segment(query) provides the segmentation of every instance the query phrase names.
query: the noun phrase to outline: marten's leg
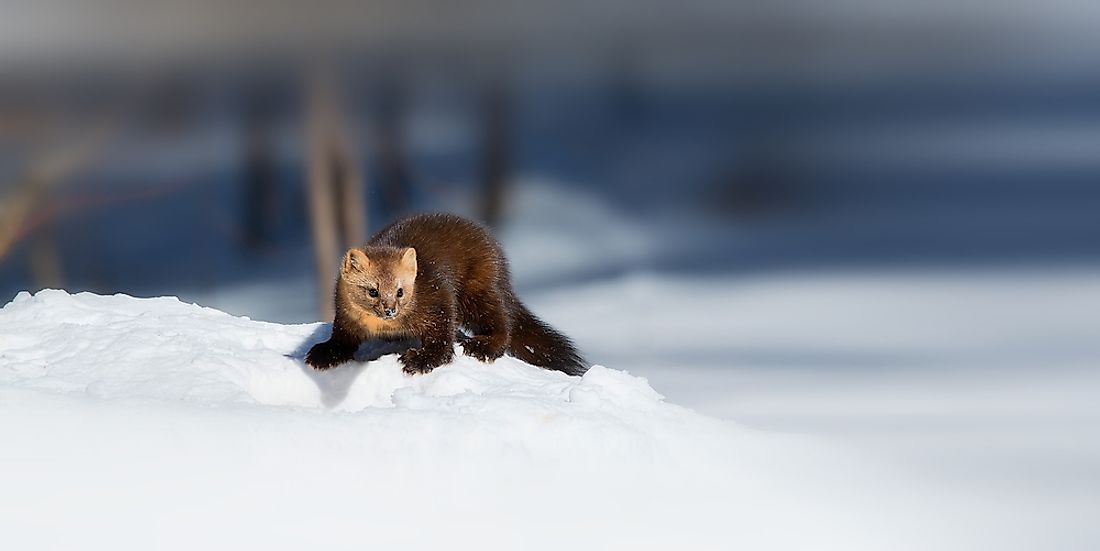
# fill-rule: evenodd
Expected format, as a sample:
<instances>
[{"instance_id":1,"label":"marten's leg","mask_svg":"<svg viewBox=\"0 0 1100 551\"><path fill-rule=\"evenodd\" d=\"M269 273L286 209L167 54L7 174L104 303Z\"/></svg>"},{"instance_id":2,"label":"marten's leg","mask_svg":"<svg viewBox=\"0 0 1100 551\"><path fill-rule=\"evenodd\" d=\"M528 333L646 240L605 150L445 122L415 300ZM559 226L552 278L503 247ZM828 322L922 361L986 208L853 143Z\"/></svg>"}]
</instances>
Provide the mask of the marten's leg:
<instances>
[{"instance_id":1,"label":"marten's leg","mask_svg":"<svg viewBox=\"0 0 1100 551\"><path fill-rule=\"evenodd\" d=\"M334 322L332 334L329 340L315 345L307 352L306 360L307 364L318 370L325 370L351 360L360 344L359 340L343 330L341 323Z\"/></svg>"},{"instance_id":2,"label":"marten's leg","mask_svg":"<svg viewBox=\"0 0 1100 551\"><path fill-rule=\"evenodd\" d=\"M416 324L421 343L420 348L408 348L399 358L403 365L403 370L408 374L426 373L453 360L455 336L457 328L455 306L453 296L441 301L440 311L430 313L430 319L423 320Z\"/></svg>"},{"instance_id":3,"label":"marten's leg","mask_svg":"<svg viewBox=\"0 0 1100 551\"><path fill-rule=\"evenodd\" d=\"M488 362L500 358L506 351L510 342L510 331L511 321L505 297L498 290L492 289L471 297L466 297L467 308L462 322L474 335L462 342L464 353L481 361Z\"/></svg>"}]
</instances>

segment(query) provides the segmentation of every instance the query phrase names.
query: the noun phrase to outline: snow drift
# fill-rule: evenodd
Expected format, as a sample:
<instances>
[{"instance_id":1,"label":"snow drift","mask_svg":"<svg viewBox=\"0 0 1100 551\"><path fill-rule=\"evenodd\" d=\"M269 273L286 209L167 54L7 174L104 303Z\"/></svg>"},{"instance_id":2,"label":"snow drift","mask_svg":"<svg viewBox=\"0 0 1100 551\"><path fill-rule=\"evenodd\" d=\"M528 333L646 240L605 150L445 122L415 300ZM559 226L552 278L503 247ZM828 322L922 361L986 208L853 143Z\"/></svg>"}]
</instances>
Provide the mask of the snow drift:
<instances>
[{"instance_id":1,"label":"snow drift","mask_svg":"<svg viewBox=\"0 0 1100 551\"><path fill-rule=\"evenodd\" d=\"M643 379L596 365L583 378L542 370L507 357L488 365L464 357L423 377L404 375L391 349L360 350L367 360L317 374L300 361L309 346L328 337L325 324L285 325L258 322L166 298L151 299L44 291L19 295L0 311L0 532L17 548L158 548L231 547L298 548L317 545L348 547L562 549L903 548L909 523L896 487L885 488L875 470L807 439L764 434L708 418L666 402ZM966 544L947 538L938 544Z\"/></svg>"}]
</instances>

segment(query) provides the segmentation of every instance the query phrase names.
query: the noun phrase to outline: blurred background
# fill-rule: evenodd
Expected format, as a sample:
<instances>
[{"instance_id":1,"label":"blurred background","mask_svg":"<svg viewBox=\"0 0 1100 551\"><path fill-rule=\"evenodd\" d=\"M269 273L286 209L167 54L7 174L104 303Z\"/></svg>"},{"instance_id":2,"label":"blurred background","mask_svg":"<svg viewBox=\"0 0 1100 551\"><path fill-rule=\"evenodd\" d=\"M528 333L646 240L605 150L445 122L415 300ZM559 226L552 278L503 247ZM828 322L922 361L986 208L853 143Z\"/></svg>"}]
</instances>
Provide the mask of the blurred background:
<instances>
[{"instance_id":1,"label":"blurred background","mask_svg":"<svg viewBox=\"0 0 1100 551\"><path fill-rule=\"evenodd\" d=\"M521 289L534 290L645 272L741 275L841 267L1028 264L1098 259L1100 228L1100 76L1095 69L1094 6L1065 4L1063 9L1022 4L963 2L551 2L136 2L95 0L12 5L0 28L0 296L48 287L141 295L168 294L270 321L303 322L324 318L336 255L402 215L439 210L463 213L493 225L507 244Z\"/></svg>"},{"instance_id":2,"label":"blurred background","mask_svg":"<svg viewBox=\"0 0 1100 551\"><path fill-rule=\"evenodd\" d=\"M1100 541L1093 518L1100 485L1100 412L1094 404L1100 385L1100 72L1096 68L1100 3L1079 1L738 1L528 2L318 1L154 2L89 0L6 3L0 23L0 299L44 288L151 296L168 295L257 319L288 323L326 321L338 254L399 217L422 211L454 211L489 223L509 253L518 289L537 313L575 337L591 360L644 376L676 403L763 429L824 435L990 502L959 501L944 511L968 514L980 507L1011 536L1060 534L1069 542Z\"/></svg>"}]
</instances>

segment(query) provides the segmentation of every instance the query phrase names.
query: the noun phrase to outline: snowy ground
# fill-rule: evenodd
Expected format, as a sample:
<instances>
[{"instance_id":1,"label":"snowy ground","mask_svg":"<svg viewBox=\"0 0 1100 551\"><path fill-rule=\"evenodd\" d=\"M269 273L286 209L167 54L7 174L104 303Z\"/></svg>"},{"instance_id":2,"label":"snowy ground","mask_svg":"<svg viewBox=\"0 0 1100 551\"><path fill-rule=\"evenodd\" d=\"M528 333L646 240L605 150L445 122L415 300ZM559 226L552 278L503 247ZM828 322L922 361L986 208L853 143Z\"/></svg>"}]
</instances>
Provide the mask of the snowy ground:
<instances>
[{"instance_id":1,"label":"snowy ground","mask_svg":"<svg viewBox=\"0 0 1100 551\"><path fill-rule=\"evenodd\" d=\"M672 401L713 416L772 433L810 435L897 469L904 477L930 489L950 491L937 514L960 520L989 549L1094 549L1100 542L1100 527L1093 521L1100 504L1100 282L1095 267L843 272L728 278L641 276L538 297L536 311L578 335L588 355L605 364L629 366ZM690 303L690 316L654 316L653 305L672 292Z\"/></svg>"},{"instance_id":2,"label":"snowy ground","mask_svg":"<svg viewBox=\"0 0 1100 551\"><path fill-rule=\"evenodd\" d=\"M1093 270L1008 274L849 273L739 279L668 276L632 276L529 297L535 310L577 338L590 358L602 365L580 379L542 371L508 358L488 367L465 359L422 378L403 376L392 355L325 374L311 373L298 359L309 344L325 337L326 326L263 324L165 298L146 300L47 291L18 297L0 312L0 531L20 548L263 546L269 548L395 546L416 548L951 549L1092 549L1100 540L1094 520L1100 494L1100 408L1093 400L1100 390L1100 285ZM656 315L664 298L691 309Z\"/></svg>"}]
</instances>

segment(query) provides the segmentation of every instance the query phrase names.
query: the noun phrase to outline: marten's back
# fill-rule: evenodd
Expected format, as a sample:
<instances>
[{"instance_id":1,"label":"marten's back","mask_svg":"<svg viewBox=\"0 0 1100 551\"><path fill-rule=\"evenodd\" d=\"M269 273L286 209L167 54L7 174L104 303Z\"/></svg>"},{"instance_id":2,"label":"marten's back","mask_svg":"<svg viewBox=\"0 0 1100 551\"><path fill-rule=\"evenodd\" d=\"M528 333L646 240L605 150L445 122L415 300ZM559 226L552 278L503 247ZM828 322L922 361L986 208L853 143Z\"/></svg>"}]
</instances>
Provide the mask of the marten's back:
<instances>
[{"instance_id":1,"label":"marten's back","mask_svg":"<svg viewBox=\"0 0 1100 551\"><path fill-rule=\"evenodd\" d=\"M460 292L477 293L486 286L509 285L507 265L499 245L488 230L474 222L455 215L441 213L418 215L401 220L383 229L369 241L368 245L416 248L418 260L418 277L441 278L452 281Z\"/></svg>"}]
</instances>

